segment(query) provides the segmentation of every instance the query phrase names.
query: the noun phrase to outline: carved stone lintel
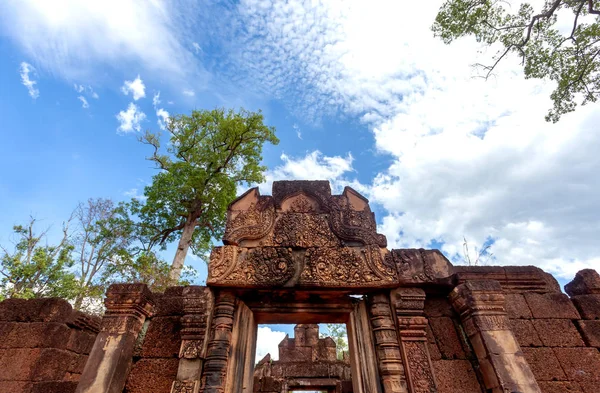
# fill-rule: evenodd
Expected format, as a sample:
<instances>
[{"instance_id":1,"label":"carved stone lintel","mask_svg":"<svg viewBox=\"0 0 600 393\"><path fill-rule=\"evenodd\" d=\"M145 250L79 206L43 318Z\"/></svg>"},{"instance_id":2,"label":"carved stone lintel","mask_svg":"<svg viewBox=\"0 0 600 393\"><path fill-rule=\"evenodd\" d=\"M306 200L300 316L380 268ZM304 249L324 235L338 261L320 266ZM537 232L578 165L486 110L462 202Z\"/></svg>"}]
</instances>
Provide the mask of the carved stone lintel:
<instances>
[{"instance_id":1,"label":"carved stone lintel","mask_svg":"<svg viewBox=\"0 0 600 393\"><path fill-rule=\"evenodd\" d=\"M459 285L449 295L454 308L459 313L466 333L469 338L479 362L481 368L485 386L490 391L518 391L522 393L540 393L541 391L510 327L504 305L504 296L500 283L496 281L469 281Z\"/></svg>"},{"instance_id":2,"label":"carved stone lintel","mask_svg":"<svg viewBox=\"0 0 600 393\"><path fill-rule=\"evenodd\" d=\"M438 391L427 343L426 332L428 321L423 315L424 304L425 300L425 293L422 289L414 288L400 288L393 291L391 297L394 304L398 325L398 329L404 364L406 371L408 388L411 393L437 393Z\"/></svg>"},{"instance_id":3,"label":"carved stone lintel","mask_svg":"<svg viewBox=\"0 0 600 393\"><path fill-rule=\"evenodd\" d=\"M171 389L171 393L198 393L199 389L199 381L189 380L187 381L174 381Z\"/></svg>"},{"instance_id":4,"label":"carved stone lintel","mask_svg":"<svg viewBox=\"0 0 600 393\"><path fill-rule=\"evenodd\" d=\"M371 324L373 331L378 363L379 372L382 382L384 393L407 393L407 388L405 375L396 328L393 319L388 296L381 294L369 296L369 308Z\"/></svg>"}]
</instances>

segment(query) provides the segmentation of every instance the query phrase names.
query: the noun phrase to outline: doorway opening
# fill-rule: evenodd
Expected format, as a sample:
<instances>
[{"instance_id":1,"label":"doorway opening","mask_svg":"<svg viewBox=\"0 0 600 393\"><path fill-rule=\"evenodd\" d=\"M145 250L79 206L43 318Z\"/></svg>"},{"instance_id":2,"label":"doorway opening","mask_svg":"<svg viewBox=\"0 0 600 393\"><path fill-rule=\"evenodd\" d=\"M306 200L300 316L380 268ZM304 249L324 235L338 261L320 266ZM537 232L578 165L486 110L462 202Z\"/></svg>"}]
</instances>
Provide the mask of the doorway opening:
<instances>
[{"instance_id":1,"label":"doorway opening","mask_svg":"<svg viewBox=\"0 0 600 393\"><path fill-rule=\"evenodd\" d=\"M310 324L274 324L270 325L262 324L258 325L256 348L256 360L253 389L254 393L278 392L287 393L295 392L312 393L352 393L352 374L348 344L348 338L345 324L335 323Z\"/></svg>"}]
</instances>

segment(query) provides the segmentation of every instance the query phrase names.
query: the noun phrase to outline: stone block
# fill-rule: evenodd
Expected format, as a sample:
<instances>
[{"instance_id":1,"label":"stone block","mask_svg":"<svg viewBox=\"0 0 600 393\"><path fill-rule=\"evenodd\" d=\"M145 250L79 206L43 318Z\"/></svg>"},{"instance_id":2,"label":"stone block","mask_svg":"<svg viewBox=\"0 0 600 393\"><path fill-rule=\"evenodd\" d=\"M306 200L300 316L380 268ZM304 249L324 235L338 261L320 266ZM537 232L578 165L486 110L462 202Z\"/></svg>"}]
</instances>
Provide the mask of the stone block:
<instances>
[{"instance_id":1,"label":"stone block","mask_svg":"<svg viewBox=\"0 0 600 393\"><path fill-rule=\"evenodd\" d=\"M565 285L565 291L571 296L583 295L592 294L600 294L600 274L592 269L583 269L577 273L574 279L569 283Z\"/></svg>"},{"instance_id":2,"label":"stone block","mask_svg":"<svg viewBox=\"0 0 600 393\"><path fill-rule=\"evenodd\" d=\"M595 294L591 295L586 295L574 296L571 298L574 304L580 313L582 318L587 320L600 319L600 295Z\"/></svg>"},{"instance_id":3,"label":"stone block","mask_svg":"<svg viewBox=\"0 0 600 393\"><path fill-rule=\"evenodd\" d=\"M426 330L427 337L430 356L432 360L441 360L442 356L437 345L435 338L431 329L430 325L428 323Z\"/></svg>"},{"instance_id":4,"label":"stone block","mask_svg":"<svg viewBox=\"0 0 600 393\"><path fill-rule=\"evenodd\" d=\"M67 372L75 374L80 374L82 373L86 363L88 359L88 355L84 355L82 354L75 358L72 362L67 369Z\"/></svg>"},{"instance_id":5,"label":"stone block","mask_svg":"<svg viewBox=\"0 0 600 393\"><path fill-rule=\"evenodd\" d=\"M126 383L125 392L130 393L166 393L170 392L172 383L176 378L179 360L173 357L172 359L141 359L133 365Z\"/></svg>"},{"instance_id":6,"label":"stone block","mask_svg":"<svg viewBox=\"0 0 600 393\"><path fill-rule=\"evenodd\" d=\"M180 350L181 342L180 334L181 328L180 317L157 317L151 319L148 329L143 342L141 356L144 358L168 358L173 357L177 358Z\"/></svg>"},{"instance_id":7,"label":"stone block","mask_svg":"<svg viewBox=\"0 0 600 393\"><path fill-rule=\"evenodd\" d=\"M66 349L75 352L79 354L89 354L95 342L96 334L91 333L86 331L76 329L72 329L66 345Z\"/></svg>"},{"instance_id":8,"label":"stone block","mask_svg":"<svg viewBox=\"0 0 600 393\"><path fill-rule=\"evenodd\" d=\"M505 308L507 312L509 318L513 319L524 318L531 318L532 314L527 303L523 294L507 293L509 294L505 294Z\"/></svg>"},{"instance_id":9,"label":"stone block","mask_svg":"<svg viewBox=\"0 0 600 393\"><path fill-rule=\"evenodd\" d=\"M600 352L595 348L553 348L553 350L566 375L568 380L575 381L583 381L600 383Z\"/></svg>"},{"instance_id":10,"label":"stone block","mask_svg":"<svg viewBox=\"0 0 600 393\"><path fill-rule=\"evenodd\" d=\"M38 349L0 349L0 381L13 381L18 380L25 381L30 380L30 376L35 365L40 356L41 349L37 348Z\"/></svg>"},{"instance_id":11,"label":"stone block","mask_svg":"<svg viewBox=\"0 0 600 393\"><path fill-rule=\"evenodd\" d=\"M579 326L579 329L587 346L593 347L600 348L600 320L581 320L576 322Z\"/></svg>"},{"instance_id":12,"label":"stone block","mask_svg":"<svg viewBox=\"0 0 600 393\"><path fill-rule=\"evenodd\" d=\"M537 381L542 393L584 393L578 383L572 382L545 381Z\"/></svg>"},{"instance_id":13,"label":"stone block","mask_svg":"<svg viewBox=\"0 0 600 393\"><path fill-rule=\"evenodd\" d=\"M424 314L427 318L438 317L452 317L457 316L451 305L447 297L426 297L425 301L424 310Z\"/></svg>"},{"instance_id":14,"label":"stone block","mask_svg":"<svg viewBox=\"0 0 600 393\"><path fill-rule=\"evenodd\" d=\"M0 344L0 348L36 348L49 347L62 349L66 348L69 337L71 333L71 329L64 323L50 322L34 322L30 323L8 322L3 322Z\"/></svg>"},{"instance_id":15,"label":"stone block","mask_svg":"<svg viewBox=\"0 0 600 393\"><path fill-rule=\"evenodd\" d=\"M476 392L478 393L482 391L475 372L472 367L471 363L467 360L438 360L432 362L435 376L436 376L438 391L440 393L453 393Z\"/></svg>"},{"instance_id":16,"label":"stone block","mask_svg":"<svg viewBox=\"0 0 600 393\"><path fill-rule=\"evenodd\" d=\"M600 383L596 381L592 382L581 381L577 383L581 388L583 392L584 393L597 393L600 391L599 389Z\"/></svg>"},{"instance_id":17,"label":"stone block","mask_svg":"<svg viewBox=\"0 0 600 393\"><path fill-rule=\"evenodd\" d=\"M560 364L554 353L553 348L523 348L523 353L537 381L563 381L567 380L566 376L562 369Z\"/></svg>"},{"instance_id":18,"label":"stone block","mask_svg":"<svg viewBox=\"0 0 600 393\"><path fill-rule=\"evenodd\" d=\"M77 385L77 381L47 381L43 382L39 382L34 384L32 393L74 393L76 389Z\"/></svg>"},{"instance_id":19,"label":"stone block","mask_svg":"<svg viewBox=\"0 0 600 393\"><path fill-rule=\"evenodd\" d=\"M183 300L182 296L167 296L164 294L154 294L154 298L156 303L154 317L173 316L179 316L184 314L183 305ZM183 287L171 287L166 290L181 288ZM171 292L177 292L172 290Z\"/></svg>"},{"instance_id":20,"label":"stone block","mask_svg":"<svg viewBox=\"0 0 600 393\"><path fill-rule=\"evenodd\" d=\"M537 347L542 346L542 341L541 341L537 332L535 329L531 320L523 319L511 319L510 322L512 330L518 342L521 347Z\"/></svg>"},{"instance_id":21,"label":"stone block","mask_svg":"<svg viewBox=\"0 0 600 393\"><path fill-rule=\"evenodd\" d=\"M430 318L429 323L437 343L440 352L443 359L467 359L463 349L461 341L457 333L453 320L447 317L437 317L435 318Z\"/></svg>"},{"instance_id":22,"label":"stone block","mask_svg":"<svg viewBox=\"0 0 600 393\"><path fill-rule=\"evenodd\" d=\"M31 371L31 380L36 381L58 381L62 380L71 365L78 360L79 355L70 351L51 348L45 348L41 350L39 358Z\"/></svg>"},{"instance_id":23,"label":"stone block","mask_svg":"<svg viewBox=\"0 0 600 393\"><path fill-rule=\"evenodd\" d=\"M32 393L33 383L26 381L0 381L0 392L7 393Z\"/></svg>"},{"instance_id":24,"label":"stone block","mask_svg":"<svg viewBox=\"0 0 600 393\"><path fill-rule=\"evenodd\" d=\"M577 329L571 320L565 319L540 319L538 320L533 320L533 325L539 336L544 346L549 347L576 347L585 345Z\"/></svg>"},{"instance_id":25,"label":"stone block","mask_svg":"<svg viewBox=\"0 0 600 393\"><path fill-rule=\"evenodd\" d=\"M69 320L72 312L72 307L67 301L57 298L44 298L42 299L7 299L0 303L0 321L15 322L65 322Z\"/></svg>"},{"instance_id":26,"label":"stone block","mask_svg":"<svg viewBox=\"0 0 600 393\"><path fill-rule=\"evenodd\" d=\"M579 313L567 295L560 293L547 293L543 294L535 293L524 293L525 298L534 318L561 319L580 319Z\"/></svg>"}]
</instances>

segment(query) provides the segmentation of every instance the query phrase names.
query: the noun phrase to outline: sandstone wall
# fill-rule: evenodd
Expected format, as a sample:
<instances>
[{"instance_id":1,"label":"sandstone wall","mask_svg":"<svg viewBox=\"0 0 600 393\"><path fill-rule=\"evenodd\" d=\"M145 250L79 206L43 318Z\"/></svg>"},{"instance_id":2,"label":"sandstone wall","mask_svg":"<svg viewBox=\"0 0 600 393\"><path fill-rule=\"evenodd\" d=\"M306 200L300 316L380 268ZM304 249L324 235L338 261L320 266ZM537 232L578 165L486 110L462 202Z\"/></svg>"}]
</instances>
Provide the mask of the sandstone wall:
<instances>
[{"instance_id":1,"label":"sandstone wall","mask_svg":"<svg viewBox=\"0 0 600 393\"><path fill-rule=\"evenodd\" d=\"M184 287L171 287L166 290L164 294L153 294L155 305L155 311L153 316L147 319L133 354L133 363L125 386L124 393L167 393L171 391L171 386L177 375L179 360L178 356L181 344L181 318L184 314L182 292Z\"/></svg>"},{"instance_id":2,"label":"sandstone wall","mask_svg":"<svg viewBox=\"0 0 600 393\"><path fill-rule=\"evenodd\" d=\"M17 299L9 299L0 303L0 392L7 393L69 393L74 391L98 332L100 319L73 310L69 303L61 299L50 298L29 300Z\"/></svg>"}]
</instances>

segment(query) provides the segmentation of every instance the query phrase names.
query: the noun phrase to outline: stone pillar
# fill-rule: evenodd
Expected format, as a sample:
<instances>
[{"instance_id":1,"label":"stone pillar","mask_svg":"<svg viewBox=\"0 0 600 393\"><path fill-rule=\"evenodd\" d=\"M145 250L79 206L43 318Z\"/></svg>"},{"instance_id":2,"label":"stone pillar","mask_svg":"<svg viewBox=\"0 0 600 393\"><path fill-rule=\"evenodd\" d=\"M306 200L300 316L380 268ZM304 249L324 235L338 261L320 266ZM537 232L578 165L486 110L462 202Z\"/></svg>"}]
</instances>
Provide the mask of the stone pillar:
<instances>
[{"instance_id":1,"label":"stone pillar","mask_svg":"<svg viewBox=\"0 0 600 393\"><path fill-rule=\"evenodd\" d=\"M383 388L383 393L407 393L407 389L406 382L398 338L394 321L390 305L389 297L386 293L369 296L369 308L372 328L374 333L379 372Z\"/></svg>"},{"instance_id":2,"label":"stone pillar","mask_svg":"<svg viewBox=\"0 0 600 393\"><path fill-rule=\"evenodd\" d=\"M100 332L97 337L76 389L76 393L122 393L131 367L134 346L146 318L152 315L154 306L150 292L145 284L113 284L108 289L105 301L106 311L102 319Z\"/></svg>"},{"instance_id":3,"label":"stone pillar","mask_svg":"<svg viewBox=\"0 0 600 393\"><path fill-rule=\"evenodd\" d=\"M234 295L226 292L222 292L217 295L215 300L214 313L211 326L210 340L207 345L206 358L202 374L200 392L209 393L225 393L226 375L228 366L229 354L232 341L232 334L236 299Z\"/></svg>"},{"instance_id":4,"label":"stone pillar","mask_svg":"<svg viewBox=\"0 0 600 393\"><path fill-rule=\"evenodd\" d=\"M211 322L214 301L212 292L209 288L197 286L189 286L184 288L182 292L184 315L181 319L182 327L181 333L182 341L180 349L179 358L180 358L177 379L173 382L171 393L198 393L199 389L203 363L206 356L207 342L207 331L210 326Z\"/></svg>"},{"instance_id":5,"label":"stone pillar","mask_svg":"<svg viewBox=\"0 0 600 393\"><path fill-rule=\"evenodd\" d=\"M501 286L497 281L469 281L456 287L450 294L450 299L455 309L460 315L465 333L468 337L479 362L483 376L485 387L489 393L517 392L522 393L541 393L533 374L511 330L504 306L505 301Z\"/></svg>"},{"instance_id":6,"label":"stone pillar","mask_svg":"<svg viewBox=\"0 0 600 393\"><path fill-rule=\"evenodd\" d=\"M360 300L354 304L354 309L350 316L347 326L348 330L349 352L353 389L354 393L381 393L380 378L378 372L377 360L370 321L366 305L365 300Z\"/></svg>"},{"instance_id":7,"label":"stone pillar","mask_svg":"<svg viewBox=\"0 0 600 393\"><path fill-rule=\"evenodd\" d=\"M418 288L400 288L393 291L391 296L396 315L402 355L406 372L407 385L410 393L434 393L438 392L428 347L426 330L428 322L423 313L425 298L425 292Z\"/></svg>"}]
</instances>

